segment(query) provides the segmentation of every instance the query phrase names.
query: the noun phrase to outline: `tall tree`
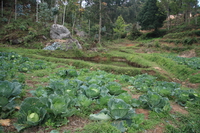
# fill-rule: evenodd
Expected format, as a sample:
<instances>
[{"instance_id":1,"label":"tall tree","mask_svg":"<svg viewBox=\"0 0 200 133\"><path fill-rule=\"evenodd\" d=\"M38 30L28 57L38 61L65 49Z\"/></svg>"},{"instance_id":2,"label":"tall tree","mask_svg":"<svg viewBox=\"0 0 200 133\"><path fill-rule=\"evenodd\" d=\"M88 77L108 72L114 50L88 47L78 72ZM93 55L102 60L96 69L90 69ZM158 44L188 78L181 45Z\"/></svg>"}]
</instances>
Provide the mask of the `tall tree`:
<instances>
[{"instance_id":1,"label":"tall tree","mask_svg":"<svg viewBox=\"0 0 200 133\"><path fill-rule=\"evenodd\" d=\"M39 5L41 2L41 0L36 0L36 22L38 22L38 11Z\"/></svg>"},{"instance_id":2,"label":"tall tree","mask_svg":"<svg viewBox=\"0 0 200 133\"><path fill-rule=\"evenodd\" d=\"M102 20L102 15L101 11L103 10L101 10L102 6L102 3L101 2L103 1L99 0L99 29L98 42L101 43L101 34Z\"/></svg>"},{"instance_id":3,"label":"tall tree","mask_svg":"<svg viewBox=\"0 0 200 133\"><path fill-rule=\"evenodd\" d=\"M198 18L197 12L198 4L198 0L195 0L195 22L196 26L198 22L197 21L197 16Z\"/></svg>"},{"instance_id":4,"label":"tall tree","mask_svg":"<svg viewBox=\"0 0 200 133\"><path fill-rule=\"evenodd\" d=\"M61 0L64 6L63 19L63 24L64 26L65 18L66 7L68 4L67 0L63 0L65 1Z\"/></svg>"},{"instance_id":5,"label":"tall tree","mask_svg":"<svg viewBox=\"0 0 200 133\"><path fill-rule=\"evenodd\" d=\"M3 0L1 0L1 15L3 18Z\"/></svg>"},{"instance_id":6,"label":"tall tree","mask_svg":"<svg viewBox=\"0 0 200 133\"><path fill-rule=\"evenodd\" d=\"M148 30L153 29L156 31L159 30L157 29L163 26L163 22L166 18L166 14L158 8L157 4L157 0L148 0L143 7L141 11L138 16L138 20L142 29Z\"/></svg>"},{"instance_id":7,"label":"tall tree","mask_svg":"<svg viewBox=\"0 0 200 133\"><path fill-rule=\"evenodd\" d=\"M169 31L170 25L170 9L169 4L170 6L170 0L161 0L161 2L166 11L167 15L167 28Z\"/></svg>"},{"instance_id":8,"label":"tall tree","mask_svg":"<svg viewBox=\"0 0 200 133\"><path fill-rule=\"evenodd\" d=\"M15 21L17 18L17 0L15 0Z\"/></svg>"}]
</instances>

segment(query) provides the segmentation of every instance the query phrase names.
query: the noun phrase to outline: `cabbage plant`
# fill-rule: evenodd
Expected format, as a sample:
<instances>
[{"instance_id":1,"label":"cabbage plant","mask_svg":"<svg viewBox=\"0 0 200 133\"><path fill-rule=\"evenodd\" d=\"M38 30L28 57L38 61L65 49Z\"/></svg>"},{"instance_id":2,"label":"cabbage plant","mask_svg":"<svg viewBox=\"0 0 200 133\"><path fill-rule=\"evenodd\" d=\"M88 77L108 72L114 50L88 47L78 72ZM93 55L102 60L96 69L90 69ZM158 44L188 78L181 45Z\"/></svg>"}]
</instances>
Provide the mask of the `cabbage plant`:
<instances>
[{"instance_id":1,"label":"cabbage plant","mask_svg":"<svg viewBox=\"0 0 200 133\"><path fill-rule=\"evenodd\" d=\"M76 100L76 106L86 107L90 106L93 102L92 99L88 98L83 94L80 94Z\"/></svg>"},{"instance_id":2,"label":"cabbage plant","mask_svg":"<svg viewBox=\"0 0 200 133\"><path fill-rule=\"evenodd\" d=\"M39 98L33 97L28 97L30 98L26 98L22 103L20 107L19 114L18 118L17 123L14 123L15 128L19 131L18 132L28 127L35 126L41 124L45 121L45 117L47 113L46 109L42 102L41 102Z\"/></svg>"},{"instance_id":3,"label":"cabbage plant","mask_svg":"<svg viewBox=\"0 0 200 133\"><path fill-rule=\"evenodd\" d=\"M20 94L22 89L22 85L18 82L14 81L15 82L4 81L0 81L0 118L5 118L15 110L15 108L16 104L14 100L19 97L19 93Z\"/></svg>"},{"instance_id":4,"label":"cabbage plant","mask_svg":"<svg viewBox=\"0 0 200 133\"><path fill-rule=\"evenodd\" d=\"M87 88L85 88L85 92L87 97L92 98L96 98L100 96L100 92L101 90L100 86L96 85L97 84L93 84L91 85Z\"/></svg>"},{"instance_id":5,"label":"cabbage plant","mask_svg":"<svg viewBox=\"0 0 200 133\"><path fill-rule=\"evenodd\" d=\"M169 104L169 99L165 97L163 97L157 93L156 92L148 91L147 94L141 95L139 98L139 99L141 102L141 106L148 109L152 110L159 113L160 112L169 112L171 109L170 102Z\"/></svg>"},{"instance_id":6,"label":"cabbage plant","mask_svg":"<svg viewBox=\"0 0 200 133\"><path fill-rule=\"evenodd\" d=\"M135 112L130 105L125 102L121 99L117 99L113 98L109 100L108 105L108 109L110 116L114 119L131 119L132 115L136 113Z\"/></svg>"},{"instance_id":7,"label":"cabbage plant","mask_svg":"<svg viewBox=\"0 0 200 133\"><path fill-rule=\"evenodd\" d=\"M66 95L61 95L54 94L50 95L48 99L50 103L50 108L49 106L50 110L49 111L51 112L56 116L67 117L72 116L75 112L75 110L71 107L73 106L72 103L71 99Z\"/></svg>"},{"instance_id":8,"label":"cabbage plant","mask_svg":"<svg viewBox=\"0 0 200 133\"><path fill-rule=\"evenodd\" d=\"M108 89L110 94L113 95L118 95L124 92L126 91L121 89L121 85L119 83L115 82L109 82L105 87Z\"/></svg>"}]
</instances>

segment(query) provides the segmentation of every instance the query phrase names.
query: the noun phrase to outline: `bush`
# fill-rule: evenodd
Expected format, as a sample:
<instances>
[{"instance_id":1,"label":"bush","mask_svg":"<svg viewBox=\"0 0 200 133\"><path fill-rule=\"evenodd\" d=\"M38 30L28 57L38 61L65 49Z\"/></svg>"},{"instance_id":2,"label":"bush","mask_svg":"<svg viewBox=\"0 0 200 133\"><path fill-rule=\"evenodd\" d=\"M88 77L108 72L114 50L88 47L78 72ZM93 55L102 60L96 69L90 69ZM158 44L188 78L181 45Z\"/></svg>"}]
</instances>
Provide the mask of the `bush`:
<instances>
[{"instance_id":1,"label":"bush","mask_svg":"<svg viewBox=\"0 0 200 133\"><path fill-rule=\"evenodd\" d=\"M144 34L138 39L143 39L141 40L145 39L149 39L154 38L162 37L166 34L166 30L157 30L159 31L155 31L148 33Z\"/></svg>"},{"instance_id":2,"label":"bush","mask_svg":"<svg viewBox=\"0 0 200 133\"><path fill-rule=\"evenodd\" d=\"M193 75L189 77L189 81L192 83L200 83L200 74L195 74L197 75Z\"/></svg>"},{"instance_id":3,"label":"bush","mask_svg":"<svg viewBox=\"0 0 200 133\"><path fill-rule=\"evenodd\" d=\"M190 38L186 37L188 38L184 38L182 42L184 45L192 45L193 43L197 43L197 41L196 37Z\"/></svg>"},{"instance_id":4,"label":"bush","mask_svg":"<svg viewBox=\"0 0 200 133\"><path fill-rule=\"evenodd\" d=\"M141 36L143 34L137 30L136 25L133 25L132 29L131 30L130 34L127 35L127 38L130 40L134 40Z\"/></svg>"}]
</instances>

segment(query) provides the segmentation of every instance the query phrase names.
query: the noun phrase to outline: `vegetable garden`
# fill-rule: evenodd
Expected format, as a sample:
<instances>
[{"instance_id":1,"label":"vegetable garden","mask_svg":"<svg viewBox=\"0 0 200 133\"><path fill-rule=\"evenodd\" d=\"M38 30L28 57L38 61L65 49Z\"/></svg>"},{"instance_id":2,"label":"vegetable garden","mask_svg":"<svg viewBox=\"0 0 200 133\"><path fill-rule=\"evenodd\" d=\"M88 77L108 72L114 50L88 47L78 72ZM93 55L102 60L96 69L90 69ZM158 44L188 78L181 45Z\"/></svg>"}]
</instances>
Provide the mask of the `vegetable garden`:
<instances>
[{"instance_id":1,"label":"vegetable garden","mask_svg":"<svg viewBox=\"0 0 200 133\"><path fill-rule=\"evenodd\" d=\"M200 100L200 95L198 90L191 89L183 87L181 84L174 82L160 81L154 76L146 74L142 74L135 76L131 76L123 74L118 75L100 70L93 70L85 68L78 69L71 65L61 64L56 65L50 62L42 60L37 60L22 56L13 52L0 52L0 102L0 117L2 122L6 119L15 119L11 123L14 127L13 132L24 132L34 127L45 126L47 132L72 132L69 130L61 130L61 126L66 126L69 122L70 117L74 116L81 117L90 121L86 127L81 129L78 129L74 132L94 132L101 129L94 129L100 124L107 123L108 128L102 129L101 133L106 132L112 133L121 132L129 132L127 133L146 131L165 121L166 131L172 132L192 132L196 133L200 131L200 126L197 126L199 119L187 119L192 116L192 115L199 116ZM187 115L171 113L172 108L171 103L173 102L178 104L189 111L193 110L192 113ZM27 78L34 79L34 76L37 78L42 77L46 80L40 82L46 82L46 84L35 86L31 89L26 83ZM145 119L145 115L136 113L136 109L142 109L149 110L150 114L148 119ZM5 124L1 124L0 132L10 132L7 128ZM191 60L178 61L179 63L183 62L190 67L191 62L194 62L192 58ZM192 69L199 69L199 66L193 65ZM140 95L138 99L132 97L136 94ZM186 118L188 122L179 123L186 120ZM176 62L179 59L173 58ZM37 76L30 74L37 73ZM95 125L89 124L90 123L97 123ZM189 125L196 122L196 125ZM32 95L27 95L28 92ZM195 108L198 110L195 112Z\"/></svg>"}]
</instances>

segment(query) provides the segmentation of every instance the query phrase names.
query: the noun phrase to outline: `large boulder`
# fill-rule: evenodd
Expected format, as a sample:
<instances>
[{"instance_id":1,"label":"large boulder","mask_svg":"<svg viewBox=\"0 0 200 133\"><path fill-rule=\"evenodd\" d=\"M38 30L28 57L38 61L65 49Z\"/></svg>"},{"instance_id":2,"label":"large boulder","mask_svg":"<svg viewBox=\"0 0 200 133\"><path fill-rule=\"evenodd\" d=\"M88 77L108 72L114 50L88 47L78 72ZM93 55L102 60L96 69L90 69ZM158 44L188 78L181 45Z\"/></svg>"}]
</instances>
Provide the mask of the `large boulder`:
<instances>
[{"instance_id":1,"label":"large boulder","mask_svg":"<svg viewBox=\"0 0 200 133\"><path fill-rule=\"evenodd\" d=\"M50 37L53 39L58 39L69 38L70 36L70 32L65 26L57 24L53 24L51 27L50 32Z\"/></svg>"}]
</instances>

